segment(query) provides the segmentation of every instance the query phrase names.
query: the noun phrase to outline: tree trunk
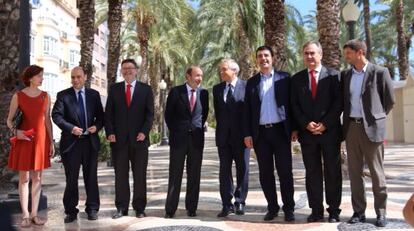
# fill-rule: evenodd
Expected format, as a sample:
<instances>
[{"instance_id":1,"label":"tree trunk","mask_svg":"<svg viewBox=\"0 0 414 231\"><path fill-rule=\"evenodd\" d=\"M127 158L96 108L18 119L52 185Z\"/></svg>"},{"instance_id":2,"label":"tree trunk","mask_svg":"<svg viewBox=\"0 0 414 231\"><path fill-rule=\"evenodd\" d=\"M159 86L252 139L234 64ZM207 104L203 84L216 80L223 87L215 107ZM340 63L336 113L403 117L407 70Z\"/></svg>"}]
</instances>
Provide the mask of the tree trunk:
<instances>
[{"instance_id":1,"label":"tree trunk","mask_svg":"<svg viewBox=\"0 0 414 231\"><path fill-rule=\"evenodd\" d=\"M405 80L408 76L409 67L408 58L407 43L406 38L407 40L406 34L404 28L404 14L403 16L404 5L403 0L398 0L396 8L397 38L398 61L399 71L399 75L401 80Z\"/></svg>"},{"instance_id":2,"label":"tree trunk","mask_svg":"<svg viewBox=\"0 0 414 231\"><path fill-rule=\"evenodd\" d=\"M240 12L237 17L238 29L238 41L240 49L239 59L238 61L240 66L240 70L239 77L244 80L246 80L252 76L254 72L254 68L252 64L251 58L252 50L250 45L250 41L247 35L244 23L240 14Z\"/></svg>"},{"instance_id":3,"label":"tree trunk","mask_svg":"<svg viewBox=\"0 0 414 231\"><path fill-rule=\"evenodd\" d=\"M340 70L340 58L341 56L339 48L339 37L340 29L339 24L340 20L339 15L340 11L339 6L339 0L317 0L317 17L316 15L317 23L317 27L319 38L319 42L321 43L323 50L323 56L322 61L323 65Z\"/></svg>"},{"instance_id":4,"label":"tree trunk","mask_svg":"<svg viewBox=\"0 0 414 231\"><path fill-rule=\"evenodd\" d=\"M149 26L142 24L137 23L138 38L140 46L140 53L142 60L141 62L139 75L142 82L147 83L148 83L149 79L148 78L148 51L149 31Z\"/></svg>"},{"instance_id":5,"label":"tree trunk","mask_svg":"<svg viewBox=\"0 0 414 231\"><path fill-rule=\"evenodd\" d=\"M149 68L150 74L149 83L152 89L154 98L154 119L152 129L154 131L157 133L160 133L161 117L160 92L159 85L160 77L159 79L160 73L159 69L160 67L160 62L161 60L159 56L156 56L152 58L152 60L149 65L151 67Z\"/></svg>"},{"instance_id":6,"label":"tree trunk","mask_svg":"<svg viewBox=\"0 0 414 231\"><path fill-rule=\"evenodd\" d=\"M371 36L370 17L370 7L369 0L365 0L363 1L364 13L364 24L365 36L365 40L367 48L366 58L369 60L371 59L371 40L372 36Z\"/></svg>"},{"instance_id":7,"label":"tree trunk","mask_svg":"<svg viewBox=\"0 0 414 231\"><path fill-rule=\"evenodd\" d=\"M85 85L90 88L91 83L91 79L93 71L92 66L93 51L94 43L94 33L95 29L93 25L95 25L95 0L79 0L79 6L78 4L79 14L79 22L78 26L80 30L81 49L80 51L81 57L79 65L83 68L87 77Z\"/></svg>"},{"instance_id":8,"label":"tree trunk","mask_svg":"<svg viewBox=\"0 0 414 231\"><path fill-rule=\"evenodd\" d=\"M107 70L107 74L108 90L111 85L116 82L117 68L119 63L120 49L120 42L121 38L120 35L122 20L122 8L123 0L114 0L108 2L108 27L109 31L108 50Z\"/></svg>"},{"instance_id":9,"label":"tree trunk","mask_svg":"<svg viewBox=\"0 0 414 231\"><path fill-rule=\"evenodd\" d=\"M286 65L285 42L286 31L285 12L284 0L264 0L264 30L265 44L272 47L274 54L274 66L278 69L283 69Z\"/></svg>"},{"instance_id":10,"label":"tree trunk","mask_svg":"<svg viewBox=\"0 0 414 231\"><path fill-rule=\"evenodd\" d=\"M3 1L0 5L0 86L0 148L1 146L0 155L0 180L9 173L6 168L8 160L9 149L10 147L9 142L10 134L6 124L7 115L8 115L10 101L13 94L21 85L19 78L19 71L20 45L20 7L29 7L28 0L14 0L12 1ZM30 9L22 9L22 11L27 11ZM26 34L29 34L29 31L25 31Z\"/></svg>"}]
</instances>

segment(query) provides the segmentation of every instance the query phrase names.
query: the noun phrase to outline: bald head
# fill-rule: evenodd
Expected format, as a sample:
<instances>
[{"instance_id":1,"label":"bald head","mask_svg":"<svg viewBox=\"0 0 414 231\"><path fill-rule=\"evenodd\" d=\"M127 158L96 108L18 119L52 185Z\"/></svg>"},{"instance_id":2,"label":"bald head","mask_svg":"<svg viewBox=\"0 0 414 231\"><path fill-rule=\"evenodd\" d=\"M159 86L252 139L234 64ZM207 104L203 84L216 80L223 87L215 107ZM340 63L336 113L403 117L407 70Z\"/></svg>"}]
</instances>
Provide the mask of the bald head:
<instances>
[{"instance_id":1,"label":"bald head","mask_svg":"<svg viewBox=\"0 0 414 231\"><path fill-rule=\"evenodd\" d=\"M78 66L77 66L73 68L71 72L71 82L74 89L79 90L83 88L85 84L86 80L86 76L82 67Z\"/></svg>"}]
</instances>

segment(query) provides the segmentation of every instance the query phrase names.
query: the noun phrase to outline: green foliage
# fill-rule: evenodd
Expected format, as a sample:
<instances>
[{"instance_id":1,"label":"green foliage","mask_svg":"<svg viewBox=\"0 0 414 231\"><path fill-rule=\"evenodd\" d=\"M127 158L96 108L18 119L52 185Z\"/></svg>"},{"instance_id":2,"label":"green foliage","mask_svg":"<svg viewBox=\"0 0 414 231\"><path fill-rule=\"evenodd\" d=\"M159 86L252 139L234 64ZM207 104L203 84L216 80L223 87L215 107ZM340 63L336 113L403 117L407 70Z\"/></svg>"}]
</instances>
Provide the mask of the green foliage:
<instances>
[{"instance_id":1,"label":"green foliage","mask_svg":"<svg viewBox=\"0 0 414 231\"><path fill-rule=\"evenodd\" d=\"M149 135L150 137L149 136L150 140L150 144L155 144L160 142L161 140L161 133L155 131L151 131Z\"/></svg>"},{"instance_id":2,"label":"green foliage","mask_svg":"<svg viewBox=\"0 0 414 231\"><path fill-rule=\"evenodd\" d=\"M98 161L100 162L109 160L111 157L111 153L110 144L106 137L105 131L103 129L99 131L98 135L100 142L100 149L98 153Z\"/></svg>"}]
</instances>

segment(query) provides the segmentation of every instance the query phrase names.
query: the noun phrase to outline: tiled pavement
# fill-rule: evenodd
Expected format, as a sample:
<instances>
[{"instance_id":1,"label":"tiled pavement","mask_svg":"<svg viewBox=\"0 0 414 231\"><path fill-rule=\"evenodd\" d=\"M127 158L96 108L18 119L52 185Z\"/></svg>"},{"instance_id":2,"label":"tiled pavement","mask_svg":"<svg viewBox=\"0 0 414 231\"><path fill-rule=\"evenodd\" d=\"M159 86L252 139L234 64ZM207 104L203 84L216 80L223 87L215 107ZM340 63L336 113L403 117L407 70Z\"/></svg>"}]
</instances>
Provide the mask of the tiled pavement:
<instances>
[{"instance_id":1,"label":"tiled pavement","mask_svg":"<svg viewBox=\"0 0 414 231\"><path fill-rule=\"evenodd\" d=\"M293 160L296 208L295 212L296 221L292 223L283 222L283 215L270 222L264 222L262 218L266 211L266 202L259 183L257 163L253 155L250 161L250 169L249 192L247 200L246 215L242 216L233 215L220 219L216 217L221 208L218 178L219 165L218 161L217 150L214 144L214 135L211 131L207 133L201 176L201 189L198 216L194 218L187 217L184 208L184 193L182 193L179 208L174 219L164 219L164 209L168 180L168 146L155 147L150 150L148 173L148 202L146 212L148 217L140 219L134 217L134 212L130 207L129 216L115 220L111 219L111 215L114 211L114 171L104 163L100 163L98 171L101 202L101 207L98 221L88 221L84 212L85 196L82 177L79 181L80 191L80 219L70 224L64 224L63 220L64 216L62 200L65 181L63 169L59 163L55 163L52 168L45 171L43 189L48 198L48 209L41 212L41 216L47 217L48 221L44 227L32 227L33 230L227 230L345 230L372 230L377 228L373 225L375 221L375 213L373 207L373 197L369 179L366 183L367 187L368 207L366 213L369 222L361 225L350 225L344 222L331 224L326 222L316 223L306 223L306 217L310 212L305 191L304 169L301 154L295 154ZM408 225L402 219L402 209L405 202L414 190L414 144L388 144L386 148L385 163L389 195L387 212L390 223L385 229L390 230L409 229ZM341 219L345 222L352 214L349 181L345 173L344 175ZM20 223L20 215L14 215L16 225ZM185 192L186 181L184 176L181 192Z\"/></svg>"}]
</instances>

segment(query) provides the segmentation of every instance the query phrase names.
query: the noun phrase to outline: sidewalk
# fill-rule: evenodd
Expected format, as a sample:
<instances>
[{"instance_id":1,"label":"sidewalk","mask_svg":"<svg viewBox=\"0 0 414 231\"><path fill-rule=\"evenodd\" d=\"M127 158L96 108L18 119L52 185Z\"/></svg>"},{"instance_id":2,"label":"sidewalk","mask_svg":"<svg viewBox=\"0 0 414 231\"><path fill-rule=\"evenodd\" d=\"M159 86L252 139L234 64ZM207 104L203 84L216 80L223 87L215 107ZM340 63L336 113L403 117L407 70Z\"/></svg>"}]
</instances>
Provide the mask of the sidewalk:
<instances>
[{"instance_id":1,"label":"sidewalk","mask_svg":"<svg viewBox=\"0 0 414 231\"><path fill-rule=\"evenodd\" d=\"M204 153L201 177L201 189L198 216L194 218L187 218L184 205L186 178L183 179L180 203L175 218L171 219L164 219L164 207L168 182L168 146L155 147L150 150L149 163L147 176L148 202L146 211L147 217L142 219L134 218L135 213L130 206L129 216L114 220L110 217L115 210L114 201L114 173L113 168L106 167L106 163L99 163L98 176L100 191L101 207L98 221L88 221L84 212L85 193L81 176L79 181L80 195L79 218L76 222L69 224L64 224L63 220L64 216L62 200L65 183L64 171L61 164L54 163L52 167L44 172L43 190L48 199L48 209L41 212L40 215L48 218L47 224L43 227L31 227L32 230L169 230L258 230L262 231L271 230L361 230L375 230L375 217L370 179L366 183L367 187L368 207L366 213L368 222L363 224L350 225L346 223L352 213L349 182L348 177L344 175L341 219L344 222L331 224L327 222L319 223L306 223L306 217L310 214L305 189L304 166L300 155L294 155L293 160L294 177L295 183L296 221L292 223L285 223L281 212L278 218L270 222L264 222L263 217L266 211L266 202L258 180L258 169L256 160L252 157L250 163L249 193L246 202L246 212L244 216L231 215L221 220L215 216L221 209L218 178L219 166L217 151L214 142L214 134L210 130L206 136L206 143ZM385 163L389 196L387 214L389 225L382 229L391 230L409 229L408 225L403 221L402 210L405 202L414 190L414 144L388 144L386 148ZM20 215L14 215L16 225L20 224ZM132 175L130 181L132 187Z\"/></svg>"}]
</instances>

